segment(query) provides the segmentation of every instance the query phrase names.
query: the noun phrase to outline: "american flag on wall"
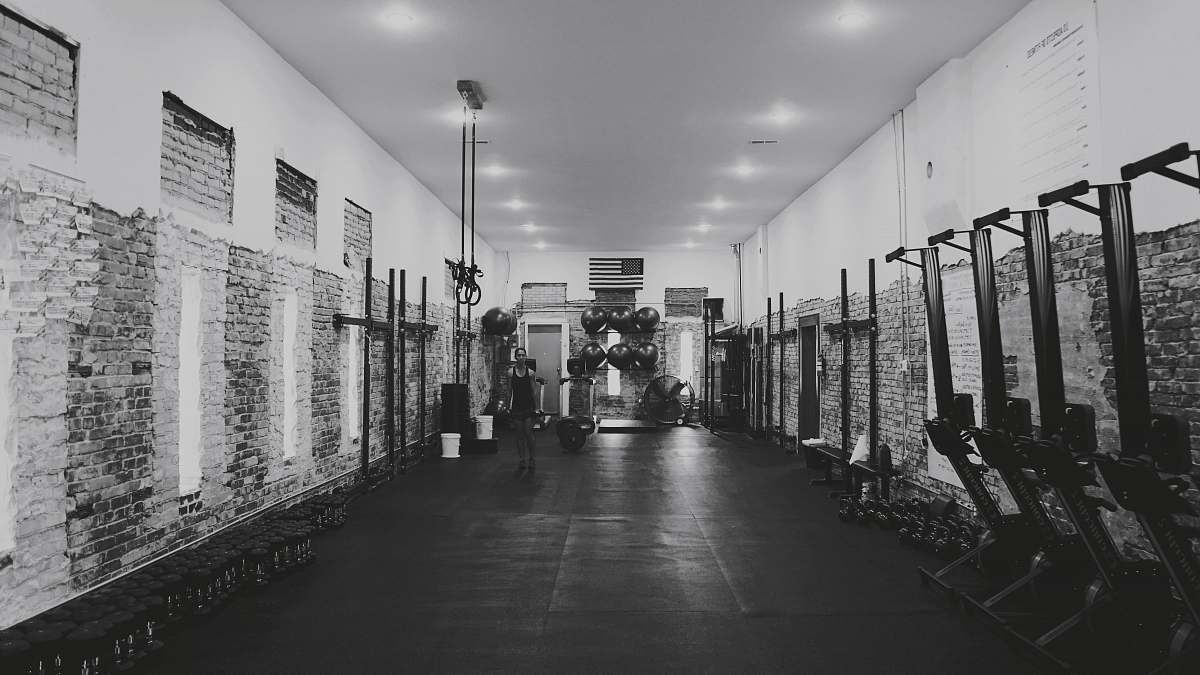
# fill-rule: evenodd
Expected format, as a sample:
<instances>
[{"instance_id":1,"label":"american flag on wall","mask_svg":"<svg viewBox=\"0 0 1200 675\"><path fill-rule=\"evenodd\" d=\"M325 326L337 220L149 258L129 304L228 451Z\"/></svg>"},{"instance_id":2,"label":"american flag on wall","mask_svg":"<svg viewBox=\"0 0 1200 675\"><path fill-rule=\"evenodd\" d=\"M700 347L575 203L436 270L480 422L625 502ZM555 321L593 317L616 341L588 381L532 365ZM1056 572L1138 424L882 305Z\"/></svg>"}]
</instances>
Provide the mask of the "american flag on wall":
<instances>
[{"instance_id":1,"label":"american flag on wall","mask_svg":"<svg viewBox=\"0 0 1200 675\"><path fill-rule=\"evenodd\" d=\"M643 290L644 258L623 258L589 257L589 289Z\"/></svg>"}]
</instances>

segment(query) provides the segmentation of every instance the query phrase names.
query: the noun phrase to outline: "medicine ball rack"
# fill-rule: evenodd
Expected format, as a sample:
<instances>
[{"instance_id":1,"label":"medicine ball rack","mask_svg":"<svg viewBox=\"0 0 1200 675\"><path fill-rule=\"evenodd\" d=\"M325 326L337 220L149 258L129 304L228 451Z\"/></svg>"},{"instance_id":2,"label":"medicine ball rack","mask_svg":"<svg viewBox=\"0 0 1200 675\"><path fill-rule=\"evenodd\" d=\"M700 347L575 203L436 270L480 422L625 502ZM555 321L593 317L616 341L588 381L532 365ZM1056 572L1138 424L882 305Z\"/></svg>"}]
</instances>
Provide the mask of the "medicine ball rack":
<instances>
[{"instance_id":1,"label":"medicine ball rack","mask_svg":"<svg viewBox=\"0 0 1200 675\"><path fill-rule=\"evenodd\" d=\"M385 320L371 315L373 296L373 258L367 257L365 263L364 288L364 314L360 318L336 312L331 320L335 331L347 326L358 326L364 328L360 434L360 469L362 479L367 486L394 475L396 467L396 384L398 359L401 379L405 377L407 342L407 332L412 331L417 334L419 361L419 439L413 444L407 443L407 387L400 387L400 454L399 469L402 474L407 470L410 460L420 460L429 437L425 435L426 381L427 376L426 343L429 335L439 328L427 322L427 277L422 277L421 322L407 322L406 295L406 270L400 270L400 299L398 317L397 312L395 269L388 269L388 307ZM371 380L371 336L383 336L386 349L386 386L385 403L387 410L385 433L387 454L373 462L370 458ZM383 476L371 481L371 465L386 458L387 469ZM414 457L408 449L414 444L418 451Z\"/></svg>"}]
</instances>

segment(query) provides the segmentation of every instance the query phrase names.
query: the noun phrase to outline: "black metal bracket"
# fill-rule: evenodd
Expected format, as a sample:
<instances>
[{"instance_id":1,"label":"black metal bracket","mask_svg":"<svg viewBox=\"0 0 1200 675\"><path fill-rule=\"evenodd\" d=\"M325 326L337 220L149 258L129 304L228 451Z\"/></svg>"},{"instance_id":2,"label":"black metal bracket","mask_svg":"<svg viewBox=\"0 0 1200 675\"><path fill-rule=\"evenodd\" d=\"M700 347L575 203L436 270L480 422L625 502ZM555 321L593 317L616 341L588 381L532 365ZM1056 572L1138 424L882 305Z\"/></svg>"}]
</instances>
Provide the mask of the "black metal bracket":
<instances>
[{"instance_id":1,"label":"black metal bracket","mask_svg":"<svg viewBox=\"0 0 1200 675\"><path fill-rule=\"evenodd\" d=\"M391 329L387 321L376 319L372 317L365 318L353 317L348 315L338 314L333 314L333 325L336 331L346 326L356 326L363 327L372 332L378 332L385 333Z\"/></svg>"},{"instance_id":2,"label":"black metal bracket","mask_svg":"<svg viewBox=\"0 0 1200 675\"><path fill-rule=\"evenodd\" d=\"M1191 151L1187 143L1180 143L1158 153L1123 166L1121 170L1121 176L1123 181L1130 181L1148 173L1154 173L1196 189L1200 190L1200 179L1170 168L1168 165L1184 161L1190 157L1197 157L1198 170L1200 170L1200 152Z\"/></svg>"},{"instance_id":3,"label":"black metal bracket","mask_svg":"<svg viewBox=\"0 0 1200 675\"><path fill-rule=\"evenodd\" d=\"M957 244L952 241L955 235L961 233L967 233L970 231L957 231L952 228L928 237L927 242L930 247L941 245L948 246L969 254L972 252L970 248Z\"/></svg>"}]
</instances>

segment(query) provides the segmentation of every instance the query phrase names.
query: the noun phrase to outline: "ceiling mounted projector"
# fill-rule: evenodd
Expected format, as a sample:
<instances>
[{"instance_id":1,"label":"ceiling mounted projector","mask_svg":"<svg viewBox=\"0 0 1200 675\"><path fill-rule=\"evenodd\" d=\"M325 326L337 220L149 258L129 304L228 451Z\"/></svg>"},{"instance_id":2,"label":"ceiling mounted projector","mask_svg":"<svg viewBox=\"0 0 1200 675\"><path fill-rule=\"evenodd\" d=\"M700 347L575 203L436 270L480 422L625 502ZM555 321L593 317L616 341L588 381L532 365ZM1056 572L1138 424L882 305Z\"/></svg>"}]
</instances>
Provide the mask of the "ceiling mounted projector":
<instances>
[{"instance_id":1,"label":"ceiling mounted projector","mask_svg":"<svg viewBox=\"0 0 1200 675\"><path fill-rule=\"evenodd\" d=\"M457 90L469 109L474 110L482 110L484 102L486 98L479 83L471 80L457 80Z\"/></svg>"}]
</instances>

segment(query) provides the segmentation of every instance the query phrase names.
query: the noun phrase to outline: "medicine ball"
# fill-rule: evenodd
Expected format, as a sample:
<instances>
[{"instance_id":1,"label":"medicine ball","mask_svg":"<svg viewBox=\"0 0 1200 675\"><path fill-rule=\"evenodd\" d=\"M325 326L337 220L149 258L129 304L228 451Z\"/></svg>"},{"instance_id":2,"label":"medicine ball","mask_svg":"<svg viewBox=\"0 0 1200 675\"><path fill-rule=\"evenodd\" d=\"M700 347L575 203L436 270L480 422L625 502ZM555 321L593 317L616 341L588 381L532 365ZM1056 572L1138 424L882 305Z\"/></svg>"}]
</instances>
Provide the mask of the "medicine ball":
<instances>
[{"instance_id":1,"label":"medicine ball","mask_svg":"<svg viewBox=\"0 0 1200 675\"><path fill-rule=\"evenodd\" d=\"M589 371L593 371L605 361L607 354L604 348L595 341L584 346L580 352L580 356L583 360L585 369Z\"/></svg>"},{"instance_id":2,"label":"medicine ball","mask_svg":"<svg viewBox=\"0 0 1200 675\"><path fill-rule=\"evenodd\" d=\"M647 306L641 308L636 312L635 319L636 324L639 330L646 331L652 330L659 324L660 318L660 314L655 308Z\"/></svg>"},{"instance_id":3,"label":"medicine ball","mask_svg":"<svg viewBox=\"0 0 1200 675\"><path fill-rule=\"evenodd\" d=\"M607 355L607 359L610 365L619 370L625 370L634 364L634 351L628 344L622 343L618 343L609 348Z\"/></svg>"},{"instance_id":4,"label":"medicine ball","mask_svg":"<svg viewBox=\"0 0 1200 675\"><path fill-rule=\"evenodd\" d=\"M659 358L659 349L653 342L645 342L637 345L634 349L635 361L638 367L648 369L655 366Z\"/></svg>"},{"instance_id":5,"label":"medicine ball","mask_svg":"<svg viewBox=\"0 0 1200 675\"><path fill-rule=\"evenodd\" d=\"M627 332L635 330L635 314L630 308L624 307L613 308L609 313L608 320L609 327L613 330L620 332Z\"/></svg>"},{"instance_id":6,"label":"medicine ball","mask_svg":"<svg viewBox=\"0 0 1200 675\"><path fill-rule=\"evenodd\" d=\"M516 317L511 313L501 307L493 307L485 312L481 321L484 333L490 335L509 335L516 331L517 324Z\"/></svg>"},{"instance_id":7,"label":"medicine ball","mask_svg":"<svg viewBox=\"0 0 1200 675\"><path fill-rule=\"evenodd\" d=\"M608 311L598 306L590 306L583 311L581 315L581 324L586 333L597 333L604 330L609 320Z\"/></svg>"}]
</instances>

